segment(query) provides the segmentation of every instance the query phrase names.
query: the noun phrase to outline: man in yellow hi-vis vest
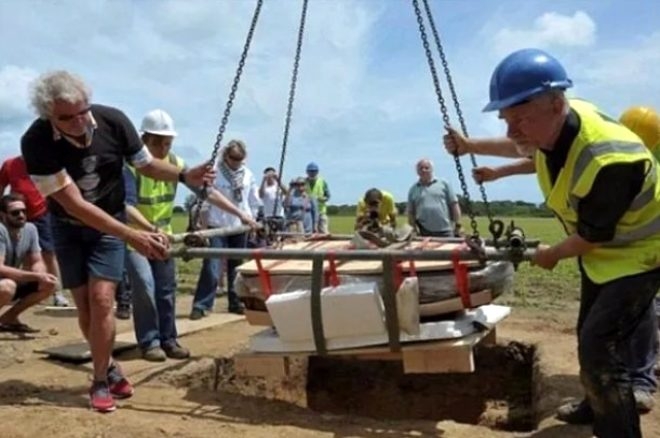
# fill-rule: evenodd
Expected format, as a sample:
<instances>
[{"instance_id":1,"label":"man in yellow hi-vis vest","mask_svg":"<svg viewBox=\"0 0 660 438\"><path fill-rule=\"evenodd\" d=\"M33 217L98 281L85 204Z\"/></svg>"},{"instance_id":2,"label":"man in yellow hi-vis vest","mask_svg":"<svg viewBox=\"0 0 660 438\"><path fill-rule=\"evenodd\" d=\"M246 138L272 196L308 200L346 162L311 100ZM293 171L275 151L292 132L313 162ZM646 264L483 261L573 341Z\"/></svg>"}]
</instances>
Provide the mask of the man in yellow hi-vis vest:
<instances>
[{"instance_id":1,"label":"man in yellow hi-vis vest","mask_svg":"<svg viewBox=\"0 0 660 438\"><path fill-rule=\"evenodd\" d=\"M633 344L635 348L634 355L635 359L630 364L630 370L634 388L634 394L638 410L643 413L651 410L655 403L652 393L657 391L657 382L656 375L660 375L660 363L658 365L659 347L657 338L649 335L646 327L640 325L635 333ZM658 161L660 157L660 117L652 107L634 106L625 110L619 118L619 122L636 134ZM473 169L473 176L477 182L489 182L505 177L521 174L529 174L537 172L534 157L525 157L511 163L495 167L483 166ZM484 139L466 138L459 133L450 129L450 133L444 137L450 151L457 150L461 153L469 152L490 155L508 156L510 150L497 148L497 143L492 140ZM569 99L571 105L599 112L598 108L591 103L575 99ZM656 298L654 304L656 319L660 319L660 298ZM587 418L592 417L587 411Z\"/></svg>"},{"instance_id":2,"label":"man in yellow hi-vis vest","mask_svg":"<svg viewBox=\"0 0 660 438\"><path fill-rule=\"evenodd\" d=\"M329 187L325 179L319 176L319 168L317 164L311 161L306 168L307 178L305 186L307 194L315 200L317 205L317 213L313 231L323 234L329 234L329 222L327 212L327 203L330 198L330 192Z\"/></svg>"},{"instance_id":3,"label":"man in yellow hi-vis vest","mask_svg":"<svg viewBox=\"0 0 660 438\"><path fill-rule=\"evenodd\" d=\"M578 351L581 379L587 396L583 402L561 407L558 413L560 419L574 423L593 422L593 433L599 437L641 437L639 417L635 404L631 371L635 356L633 349L638 341L654 342L656 324L652 301L660 286L660 192L658 163L637 136L587 102L567 99L563 91L573 85L563 67L555 58L538 49L524 49L508 55L495 69L490 84L490 101L484 111L497 111L507 125L507 139L482 141L475 150L467 151L454 139L445 137L445 145L450 152L471 152L513 157L533 157L539 184L547 203L566 230L569 237L554 246L540 246L531 264L552 270L560 259L578 257L582 280L580 313L578 319Z\"/></svg>"},{"instance_id":4,"label":"man in yellow hi-vis vest","mask_svg":"<svg viewBox=\"0 0 660 438\"><path fill-rule=\"evenodd\" d=\"M182 359L189 357L189 351L178 344L175 320L175 306L176 284L174 259L159 260L149 259L129 247L127 253L127 269L133 292L133 308L136 337L144 359L151 361L163 361L167 358ZM128 223L135 228L168 234L173 234L171 222L177 187L177 182L158 181L137 173L127 165L124 172ZM149 150L154 159L166 160L184 171L185 166L183 160L170 151L176 133L172 118L164 110L156 109L148 113L141 122L142 140ZM216 189L211 187L207 201L239 217L244 223L256 226L255 222L238 209Z\"/></svg>"}]
</instances>

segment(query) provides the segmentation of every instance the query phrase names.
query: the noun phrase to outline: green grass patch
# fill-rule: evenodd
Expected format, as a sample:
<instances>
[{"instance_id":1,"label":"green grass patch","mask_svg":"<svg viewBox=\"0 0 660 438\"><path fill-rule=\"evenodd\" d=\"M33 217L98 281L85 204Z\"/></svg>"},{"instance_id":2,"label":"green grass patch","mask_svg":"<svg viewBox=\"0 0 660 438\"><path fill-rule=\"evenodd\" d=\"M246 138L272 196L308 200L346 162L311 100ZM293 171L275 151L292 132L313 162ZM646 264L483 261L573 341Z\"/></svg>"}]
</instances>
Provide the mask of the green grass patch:
<instances>
[{"instance_id":1,"label":"green grass patch","mask_svg":"<svg viewBox=\"0 0 660 438\"><path fill-rule=\"evenodd\" d=\"M562 309L579 300L579 275L576 259L561 261L553 271L547 271L524 263L519 266L516 276L514 291L499 298L497 302L508 305L544 309ZM553 244L562 240L565 235L563 230L557 220L552 218L502 218L507 225L512 219L517 226L522 228L529 239L536 239L548 244ZM177 263L180 291L184 293L193 291L201 268L201 260L197 259L186 262L179 259ZM331 216L329 219L331 232L337 234L349 234L353 232L354 216ZM183 232L187 224L187 214L174 216L173 226L175 232ZM488 237L487 219L478 217L478 227L482 236ZM466 232L470 229L468 220L464 220L463 225ZM400 224L405 223L406 218L402 215L399 219Z\"/></svg>"}]
</instances>

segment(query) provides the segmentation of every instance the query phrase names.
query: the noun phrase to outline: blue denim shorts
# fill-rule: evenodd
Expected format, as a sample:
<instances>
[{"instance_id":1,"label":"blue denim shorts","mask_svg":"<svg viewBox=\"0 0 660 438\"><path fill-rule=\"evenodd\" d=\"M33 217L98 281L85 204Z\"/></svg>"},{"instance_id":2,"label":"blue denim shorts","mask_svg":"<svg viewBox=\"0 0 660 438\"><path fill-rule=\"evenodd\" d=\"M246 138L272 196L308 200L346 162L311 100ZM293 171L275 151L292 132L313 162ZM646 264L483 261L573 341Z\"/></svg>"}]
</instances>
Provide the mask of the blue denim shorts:
<instances>
[{"instance_id":1,"label":"blue denim shorts","mask_svg":"<svg viewBox=\"0 0 660 438\"><path fill-rule=\"evenodd\" d=\"M63 220L57 217L53 217L52 226L56 253L60 266L62 286L68 289L86 285L91 277L117 282L123 279L126 246L123 241L113 236L102 233L92 228Z\"/></svg>"},{"instance_id":2,"label":"blue denim shorts","mask_svg":"<svg viewBox=\"0 0 660 438\"><path fill-rule=\"evenodd\" d=\"M46 212L46 213L36 218L31 221L36 227L38 232L39 242L42 252L54 252L55 247L54 244L54 239L52 229L52 221L50 212Z\"/></svg>"}]
</instances>

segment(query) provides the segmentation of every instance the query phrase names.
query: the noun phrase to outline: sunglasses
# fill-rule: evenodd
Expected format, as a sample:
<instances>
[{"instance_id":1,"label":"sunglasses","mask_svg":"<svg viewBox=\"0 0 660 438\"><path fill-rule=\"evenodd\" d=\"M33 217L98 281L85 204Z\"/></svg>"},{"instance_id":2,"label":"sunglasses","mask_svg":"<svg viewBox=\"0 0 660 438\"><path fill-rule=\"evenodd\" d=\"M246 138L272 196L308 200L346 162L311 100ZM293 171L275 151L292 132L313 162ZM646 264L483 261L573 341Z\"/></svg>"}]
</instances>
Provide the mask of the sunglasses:
<instances>
[{"instance_id":1,"label":"sunglasses","mask_svg":"<svg viewBox=\"0 0 660 438\"><path fill-rule=\"evenodd\" d=\"M86 115L91 109L89 106L77 113L73 114L61 115L56 117L57 120L63 122L67 122L72 120L77 117Z\"/></svg>"},{"instance_id":2,"label":"sunglasses","mask_svg":"<svg viewBox=\"0 0 660 438\"><path fill-rule=\"evenodd\" d=\"M6 213L13 217L18 217L25 214L26 213L26 209L14 209L16 210L9 211Z\"/></svg>"},{"instance_id":3,"label":"sunglasses","mask_svg":"<svg viewBox=\"0 0 660 438\"><path fill-rule=\"evenodd\" d=\"M234 162L239 162L243 161L244 157L238 157L230 155L227 155L227 159Z\"/></svg>"}]
</instances>

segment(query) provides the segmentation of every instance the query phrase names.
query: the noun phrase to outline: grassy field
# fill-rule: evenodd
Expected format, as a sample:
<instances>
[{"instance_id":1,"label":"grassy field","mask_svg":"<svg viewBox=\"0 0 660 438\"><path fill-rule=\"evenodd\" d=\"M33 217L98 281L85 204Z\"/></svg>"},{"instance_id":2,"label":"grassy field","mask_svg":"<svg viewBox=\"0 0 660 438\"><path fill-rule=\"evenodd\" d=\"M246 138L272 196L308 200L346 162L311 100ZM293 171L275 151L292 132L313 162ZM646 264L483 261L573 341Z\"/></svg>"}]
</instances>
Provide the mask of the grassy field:
<instances>
[{"instance_id":1,"label":"grassy field","mask_svg":"<svg viewBox=\"0 0 660 438\"><path fill-rule=\"evenodd\" d=\"M552 271L547 271L530 266L526 263L521 264L516 275L515 288L513 294L503 296L497 301L503 304L534 307L544 309L562 309L568 304L577 301L579 296L579 277L576 260L567 260L562 262ZM547 218L514 218L515 224L524 230L529 239L538 239L545 243L551 244L560 241L565 235L559 223L555 219ZM178 259L177 264L180 277L180 288L183 293L193 291L201 265L201 260L194 260L186 262ZM353 222L353 216L330 216L330 232L344 234L352 232ZM187 222L187 215L176 215L174 221L175 232L184 232ZM487 221L480 217L479 224L480 233L484 236L488 236ZM470 225L466 221L463 225L467 231ZM511 219L502 218L507 225ZM401 217L398 223L404 223L405 218Z\"/></svg>"}]
</instances>

